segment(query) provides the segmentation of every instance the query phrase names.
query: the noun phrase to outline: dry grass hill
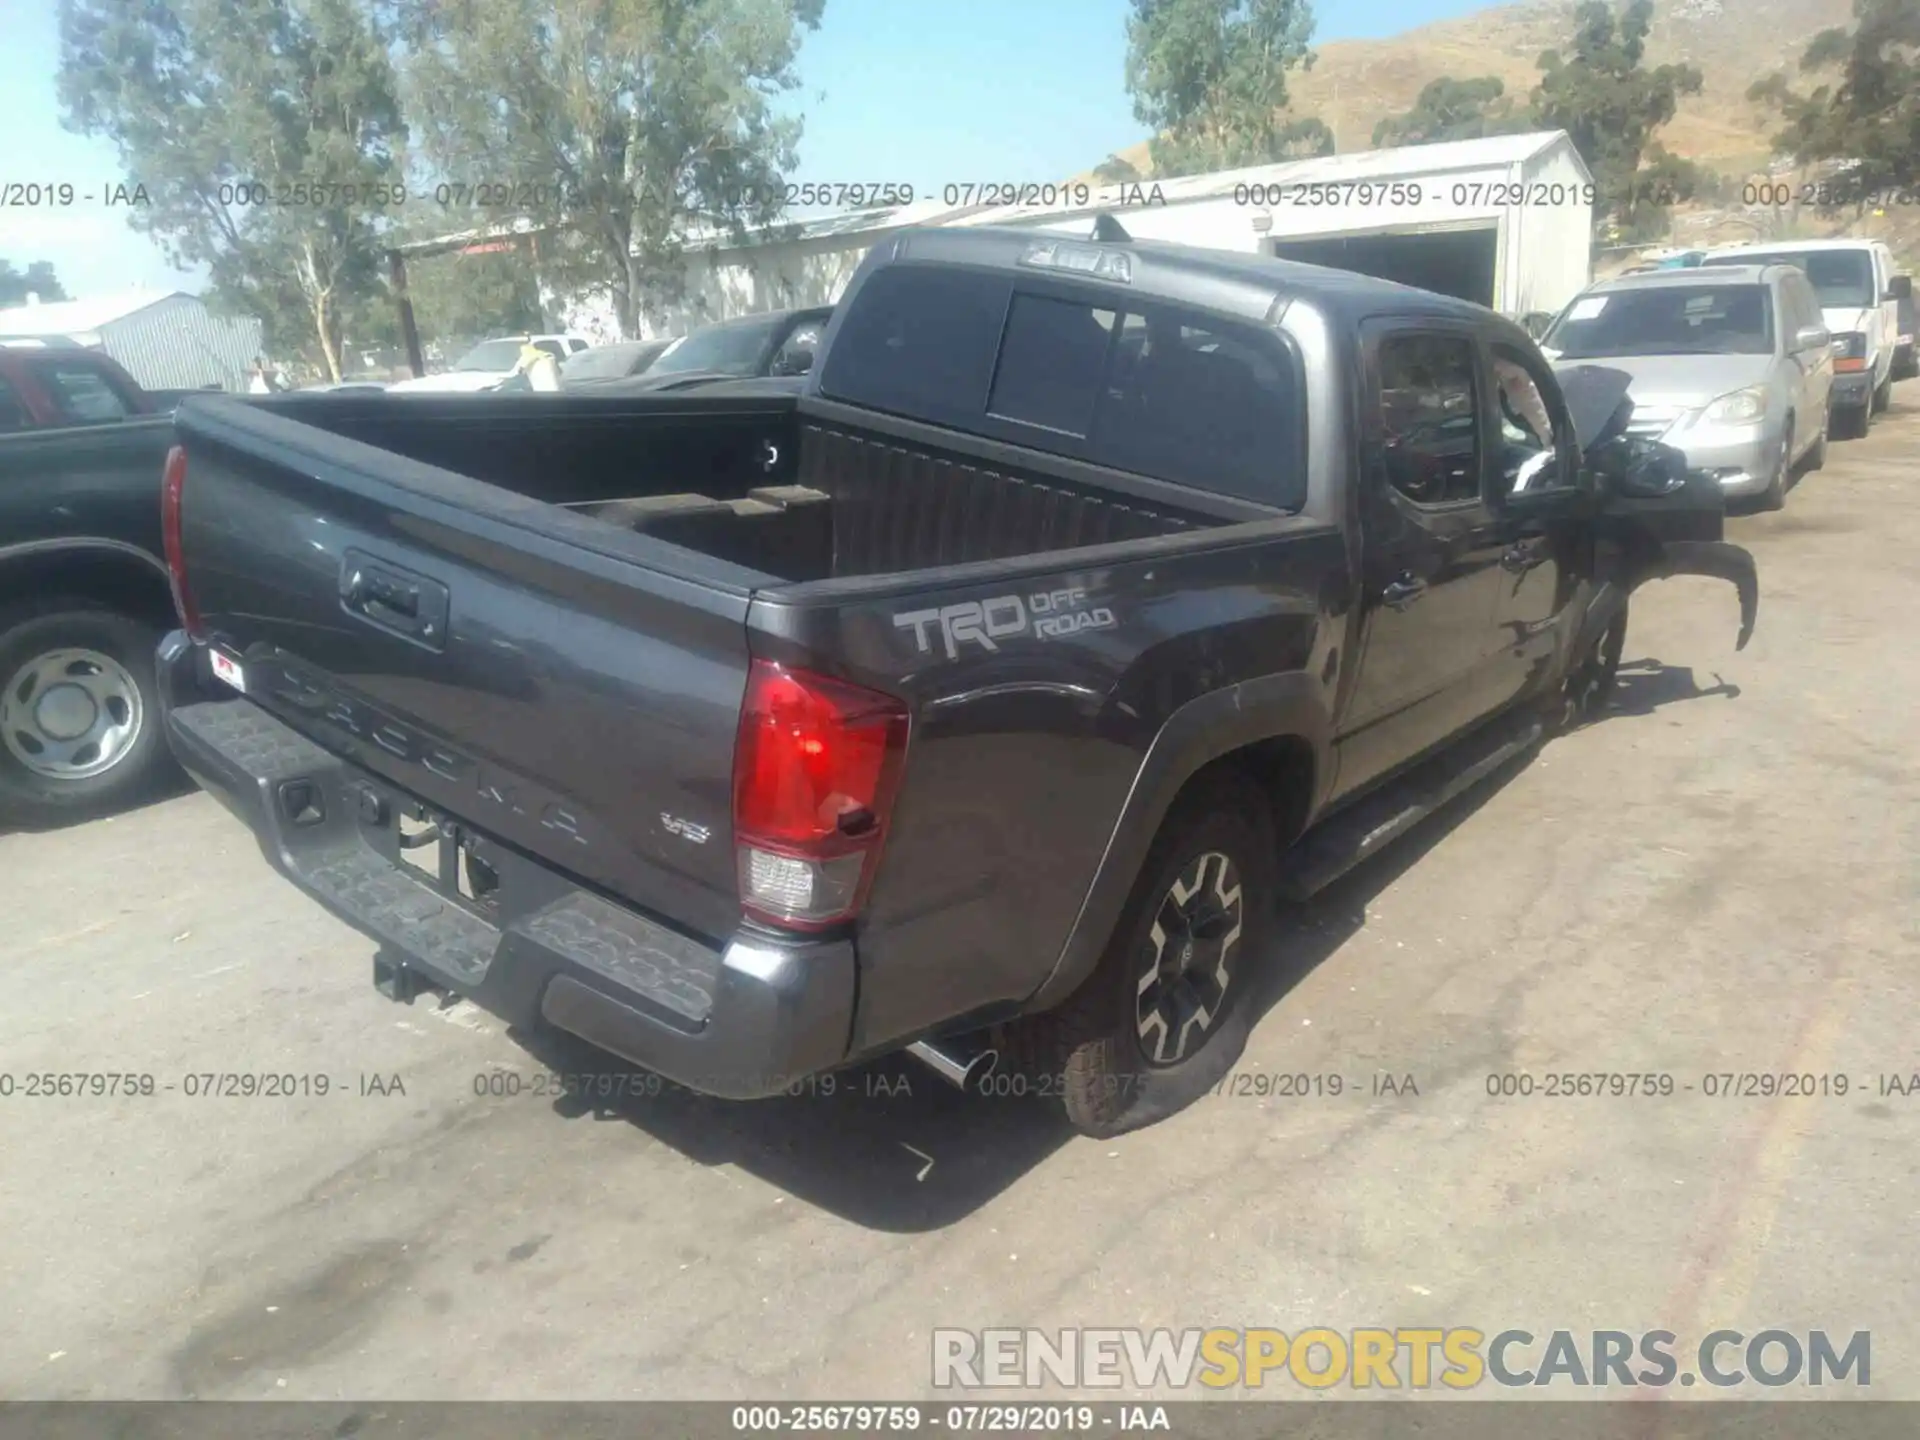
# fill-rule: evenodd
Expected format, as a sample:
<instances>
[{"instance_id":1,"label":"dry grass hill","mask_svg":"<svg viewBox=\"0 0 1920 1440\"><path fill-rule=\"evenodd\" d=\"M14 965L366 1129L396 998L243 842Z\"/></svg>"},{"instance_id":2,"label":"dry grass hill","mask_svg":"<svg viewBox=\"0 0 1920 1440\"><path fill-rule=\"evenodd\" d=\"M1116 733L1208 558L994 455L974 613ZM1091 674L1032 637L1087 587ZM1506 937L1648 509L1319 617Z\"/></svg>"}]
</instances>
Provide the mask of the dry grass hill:
<instances>
[{"instance_id":1,"label":"dry grass hill","mask_svg":"<svg viewBox=\"0 0 1920 1440\"><path fill-rule=\"evenodd\" d=\"M1334 131L1340 152L1368 149L1378 120L1407 110L1425 85L1436 78L1497 75L1522 103L1537 81L1539 53L1565 44L1572 31L1573 0L1526 0L1425 26L1388 39L1332 41L1320 46L1313 70L1290 77L1293 114L1320 116ZM1704 92L1688 100L1660 138L1673 151L1729 174L1765 167L1768 137L1776 126L1746 102L1745 93L1754 78L1795 66L1807 40L1824 28L1849 23L1850 0L1656 0L1656 18L1649 42L1649 63L1688 62L1704 72ZM1145 143L1119 153L1146 174Z\"/></svg>"}]
</instances>

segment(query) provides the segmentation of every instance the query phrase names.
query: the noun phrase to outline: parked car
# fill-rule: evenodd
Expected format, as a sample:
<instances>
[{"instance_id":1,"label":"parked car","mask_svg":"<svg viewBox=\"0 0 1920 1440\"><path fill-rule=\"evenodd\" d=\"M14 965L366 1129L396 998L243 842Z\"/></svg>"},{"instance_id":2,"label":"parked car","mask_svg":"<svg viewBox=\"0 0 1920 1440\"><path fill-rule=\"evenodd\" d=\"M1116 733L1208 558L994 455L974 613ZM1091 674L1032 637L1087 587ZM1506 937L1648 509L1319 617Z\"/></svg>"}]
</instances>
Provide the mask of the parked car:
<instances>
[{"instance_id":1,"label":"parked car","mask_svg":"<svg viewBox=\"0 0 1920 1440\"><path fill-rule=\"evenodd\" d=\"M1803 461L1814 470L1824 465L1834 368L1831 341L1815 294L1803 272L1792 265L1754 265L1657 271L1595 284L1569 305L1542 342L1548 355L1565 362L1598 361L1631 374L1635 432L1656 436L1686 452L1689 465L1712 476L1729 498L1757 499L1763 508L1780 509L1792 472Z\"/></svg>"},{"instance_id":2,"label":"parked car","mask_svg":"<svg viewBox=\"0 0 1920 1440\"><path fill-rule=\"evenodd\" d=\"M300 387L296 393L307 394L359 394L382 393L391 387L389 382L374 380L353 380L321 383Z\"/></svg>"},{"instance_id":3,"label":"parked car","mask_svg":"<svg viewBox=\"0 0 1920 1440\"><path fill-rule=\"evenodd\" d=\"M615 389L636 393L682 389L715 381L805 375L809 371L833 310L831 306L763 313L693 331L656 359L644 375Z\"/></svg>"},{"instance_id":4,"label":"parked car","mask_svg":"<svg viewBox=\"0 0 1920 1440\"><path fill-rule=\"evenodd\" d=\"M1832 402L1835 438L1862 438L1890 401L1898 328L1898 303L1912 295L1911 277L1896 274L1892 252L1884 242L1864 239L1781 242L1733 247L1710 252L1702 265L1792 264L1804 271L1818 296L1824 323L1832 334L1835 372Z\"/></svg>"},{"instance_id":5,"label":"parked car","mask_svg":"<svg viewBox=\"0 0 1920 1440\"><path fill-rule=\"evenodd\" d=\"M119 365L98 350L26 341L0 340L0 825L38 825L112 810L152 791L162 777L177 774L161 734L153 651L174 616L160 535L159 476L173 436L172 421Z\"/></svg>"},{"instance_id":6,"label":"parked car","mask_svg":"<svg viewBox=\"0 0 1920 1440\"><path fill-rule=\"evenodd\" d=\"M585 349L563 361L559 367L563 388L577 388L583 385L632 378L644 374L679 338L619 342Z\"/></svg>"},{"instance_id":7,"label":"parked car","mask_svg":"<svg viewBox=\"0 0 1920 1440\"><path fill-rule=\"evenodd\" d=\"M495 389L514 375L524 346L530 344L561 361L590 347L590 342L582 336L563 334L500 337L484 341L469 349L448 371L397 382L385 387L388 394L451 393L471 393Z\"/></svg>"},{"instance_id":8,"label":"parked car","mask_svg":"<svg viewBox=\"0 0 1920 1440\"><path fill-rule=\"evenodd\" d=\"M802 391L454 399L414 406L205 401L183 407L165 493L183 627L162 645L169 678L221 677L227 700L169 704L168 733L186 768L254 831L269 864L377 943L375 982L396 999L430 987L468 995L516 1024L557 1026L701 1092L751 1098L901 1047L962 1085L1005 1054L1025 1093L1055 1097L1082 1131L1106 1135L1158 1118L1216 1083L1242 1046L1276 904L1313 893L1569 717L1593 713L1612 684L1636 587L1677 572L1721 576L1739 589L1744 645L1759 601L1752 558L1722 540L1723 494L1669 446L1628 434L1627 374L1596 366L1557 376L1521 327L1469 302L1267 257L986 227L908 230L873 247L852 279ZM1518 438L1479 400L1499 366L1527 425Z\"/></svg>"}]
</instances>

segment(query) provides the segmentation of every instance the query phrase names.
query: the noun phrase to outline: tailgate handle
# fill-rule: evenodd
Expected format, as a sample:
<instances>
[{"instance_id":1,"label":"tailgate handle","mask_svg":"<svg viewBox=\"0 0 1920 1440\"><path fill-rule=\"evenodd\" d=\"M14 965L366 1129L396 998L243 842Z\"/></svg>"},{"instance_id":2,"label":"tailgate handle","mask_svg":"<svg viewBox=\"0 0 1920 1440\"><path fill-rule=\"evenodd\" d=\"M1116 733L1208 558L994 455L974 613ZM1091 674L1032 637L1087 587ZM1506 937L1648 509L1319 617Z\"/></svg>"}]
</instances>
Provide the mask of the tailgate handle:
<instances>
[{"instance_id":1,"label":"tailgate handle","mask_svg":"<svg viewBox=\"0 0 1920 1440\"><path fill-rule=\"evenodd\" d=\"M440 583L350 549L343 558L340 582L341 603L345 609L368 622L439 651L444 648L449 592Z\"/></svg>"}]
</instances>

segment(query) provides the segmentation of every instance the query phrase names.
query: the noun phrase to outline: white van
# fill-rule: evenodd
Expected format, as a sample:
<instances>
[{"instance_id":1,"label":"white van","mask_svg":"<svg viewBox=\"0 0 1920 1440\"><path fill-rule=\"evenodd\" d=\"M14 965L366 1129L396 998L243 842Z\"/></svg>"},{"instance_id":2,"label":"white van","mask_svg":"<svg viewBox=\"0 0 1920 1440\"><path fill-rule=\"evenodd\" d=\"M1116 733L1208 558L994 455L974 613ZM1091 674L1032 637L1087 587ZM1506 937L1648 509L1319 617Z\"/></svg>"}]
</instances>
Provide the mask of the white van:
<instances>
[{"instance_id":1,"label":"white van","mask_svg":"<svg viewBox=\"0 0 1920 1440\"><path fill-rule=\"evenodd\" d=\"M1911 277L1896 274L1892 252L1884 242L1866 239L1782 241L1724 247L1708 252L1701 265L1791 264L1805 272L1821 302L1823 319L1833 338L1834 376L1830 429L1837 438L1862 437L1890 400L1899 330L1899 301L1912 295Z\"/></svg>"}]
</instances>

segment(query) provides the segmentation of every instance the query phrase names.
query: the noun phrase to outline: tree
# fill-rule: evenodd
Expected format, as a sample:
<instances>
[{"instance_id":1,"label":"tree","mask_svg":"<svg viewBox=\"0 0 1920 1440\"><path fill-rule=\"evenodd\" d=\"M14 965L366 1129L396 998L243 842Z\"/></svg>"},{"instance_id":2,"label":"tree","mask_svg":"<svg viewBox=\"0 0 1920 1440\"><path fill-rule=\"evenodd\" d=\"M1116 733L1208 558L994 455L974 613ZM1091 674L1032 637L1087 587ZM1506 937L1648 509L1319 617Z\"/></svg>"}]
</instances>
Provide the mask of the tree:
<instances>
[{"instance_id":1,"label":"tree","mask_svg":"<svg viewBox=\"0 0 1920 1440\"><path fill-rule=\"evenodd\" d=\"M159 239L175 266L206 265L216 307L258 315L276 352L311 345L331 378L339 378L339 316L378 283L378 231L399 175L393 149L405 137L385 36L361 0L62 0L59 93L67 128L111 139L147 198L130 209L131 225Z\"/></svg>"},{"instance_id":2,"label":"tree","mask_svg":"<svg viewBox=\"0 0 1920 1440\"><path fill-rule=\"evenodd\" d=\"M1829 73L1833 78L1802 95L1781 73L1756 82L1748 96L1781 111L1786 124L1774 141L1775 150L1803 164L1844 160L1856 162L1845 187L1863 202L1873 191L1920 182L1920 0L1854 0L1854 27L1822 31L1807 47L1798 66L1803 74Z\"/></svg>"},{"instance_id":3,"label":"tree","mask_svg":"<svg viewBox=\"0 0 1920 1440\"><path fill-rule=\"evenodd\" d=\"M798 86L793 67L804 30L817 29L824 0L398 0L406 44L407 95L429 160L454 203L504 201L493 212L455 211L468 224L523 215L544 231L539 245L543 278L556 290L610 295L623 335L635 334L642 310L662 311L682 299L689 222L736 240L780 217L801 121L774 113L773 99Z\"/></svg>"},{"instance_id":4,"label":"tree","mask_svg":"<svg viewBox=\"0 0 1920 1440\"><path fill-rule=\"evenodd\" d=\"M1309 0L1134 0L1128 27L1127 85L1137 119L1155 130L1149 150L1155 174L1171 177L1333 152L1333 132L1318 118L1286 119L1288 70L1311 68L1314 20Z\"/></svg>"},{"instance_id":5,"label":"tree","mask_svg":"<svg viewBox=\"0 0 1920 1440\"><path fill-rule=\"evenodd\" d=\"M1110 183L1119 183L1136 181L1142 178L1136 165L1116 154L1108 156L1093 172L1096 179Z\"/></svg>"},{"instance_id":6,"label":"tree","mask_svg":"<svg viewBox=\"0 0 1920 1440\"><path fill-rule=\"evenodd\" d=\"M1497 77L1489 76L1460 80L1444 77L1426 84L1408 112L1379 121L1372 136L1375 147L1400 146L1479 138L1490 135L1515 132L1529 123L1524 116L1514 116L1512 98L1505 95L1504 83Z\"/></svg>"},{"instance_id":7,"label":"tree","mask_svg":"<svg viewBox=\"0 0 1920 1440\"><path fill-rule=\"evenodd\" d=\"M46 261L31 262L24 272L17 271L9 261L0 258L0 308L25 304L29 294L37 295L40 301L50 303L70 298L59 283L51 263Z\"/></svg>"},{"instance_id":8,"label":"tree","mask_svg":"<svg viewBox=\"0 0 1920 1440\"><path fill-rule=\"evenodd\" d=\"M1674 117L1680 96L1700 93L1703 76L1694 66L1668 64L1650 70L1643 64L1653 8L1650 0L1631 0L1617 16L1606 0L1583 0L1574 13L1575 33L1569 55L1550 50L1539 58L1542 79L1532 98L1533 121L1542 128L1566 130L1592 173L1598 192L1595 213L1596 225L1648 238L1665 230L1670 204L1680 196L1663 181L1640 173L1655 132Z\"/></svg>"}]
</instances>

